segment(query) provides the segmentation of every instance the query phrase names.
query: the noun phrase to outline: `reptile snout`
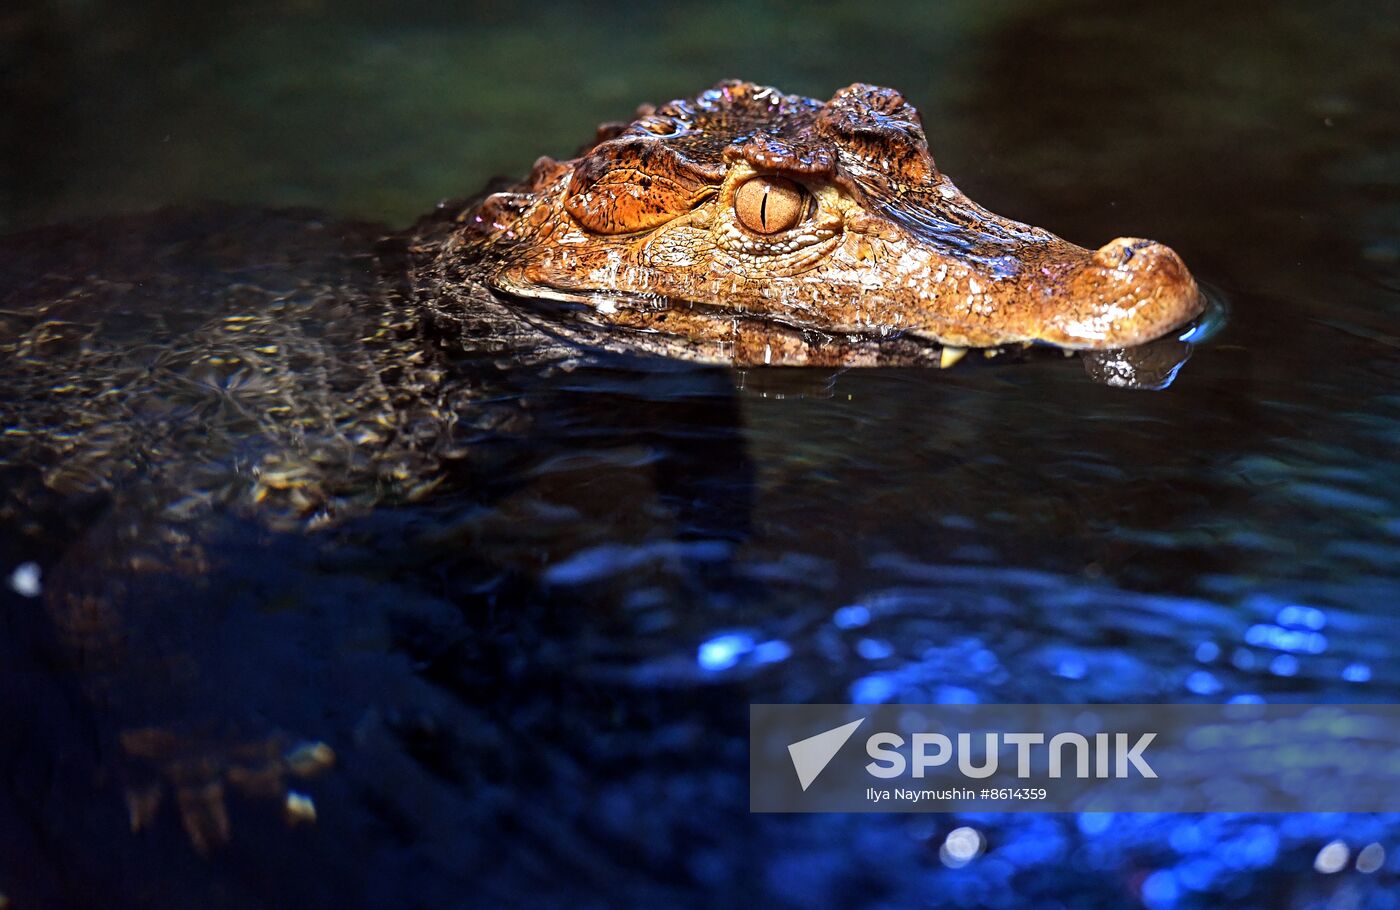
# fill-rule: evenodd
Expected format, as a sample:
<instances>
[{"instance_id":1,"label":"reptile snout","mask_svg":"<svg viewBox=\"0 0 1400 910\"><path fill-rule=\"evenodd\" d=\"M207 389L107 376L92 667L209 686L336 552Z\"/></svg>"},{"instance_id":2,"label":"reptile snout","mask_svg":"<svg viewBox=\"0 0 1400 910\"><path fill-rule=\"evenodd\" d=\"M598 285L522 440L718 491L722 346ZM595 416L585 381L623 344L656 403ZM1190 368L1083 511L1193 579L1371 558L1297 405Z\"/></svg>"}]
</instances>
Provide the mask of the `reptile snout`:
<instances>
[{"instance_id":1,"label":"reptile snout","mask_svg":"<svg viewBox=\"0 0 1400 910\"><path fill-rule=\"evenodd\" d=\"M1086 348L1122 348L1150 341L1167 333L1198 315L1203 305L1199 290L1181 258L1168 246L1142 238L1121 237L1095 250L1067 287L1067 294L1053 302L1043 339L1069 347Z\"/></svg>"}]
</instances>

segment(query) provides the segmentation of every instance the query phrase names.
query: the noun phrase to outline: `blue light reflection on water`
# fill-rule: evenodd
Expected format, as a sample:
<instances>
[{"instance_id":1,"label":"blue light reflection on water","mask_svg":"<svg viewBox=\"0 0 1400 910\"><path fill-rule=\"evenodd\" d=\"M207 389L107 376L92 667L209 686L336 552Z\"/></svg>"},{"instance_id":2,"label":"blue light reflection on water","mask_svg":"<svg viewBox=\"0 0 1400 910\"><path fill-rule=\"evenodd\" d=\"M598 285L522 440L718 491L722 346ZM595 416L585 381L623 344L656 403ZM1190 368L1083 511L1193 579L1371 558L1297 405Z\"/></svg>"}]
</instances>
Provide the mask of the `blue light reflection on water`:
<instances>
[{"instance_id":1,"label":"blue light reflection on water","mask_svg":"<svg viewBox=\"0 0 1400 910\"><path fill-rule=\"evenodd\" d=\"M702 669L710 671L721 671L735 666L741 657L752 651L754 647L753 639L748 635L733 633L719 635L704 642L698 650L697 662Z\"/></svg>"},{"instance_id":2,"label":"blue light reflection on water","mask_svg":"<svg viewBox=\"0 0 1400 910\"><path fill-rule=\"evenodd\" d=\"M1235 703L1302 700L1290 681L1305 677L1315 693L1308 700L1379 699L1389 693L1356 691L1372 680L1369 663L1354 658L1368 649L1368 631L1377 632L1389 620L1357 606L1330 607L1295 596L1251 594L1233 601L1139 594L1103 584L994 566L951 567L890 554L871 558L885 569L890 584L830 613L826 623L793 639L793 651L811 673L813 655L824 654L825 674L851 674L847 694L854 703L919 702L952 703L998 700L1076 701L1095 691L1097 700L1226 701ZM1282 816L1085 813L1068 817L983 814L933 820L936 831L969 824L988 839L986 854L928 873L944 893L960 895L959 906L996 906L995 889L1024 875L1055 874L1065 880L1133 868L1140 872L1122 888L1144 907L1190 907L1268 875L1284 876L1306 891L1318 845L1342 837L1355 854L1371 842L1392 848L1400 831L1400 816L1286 815ZM1007 677L1004 666L1026 667L1027 644L1015 620L1003 625L996 613L984 614L977 637L940 636L939 616L955 627L962 611L999 594L1016 603L1017 617L1043 616L1056 622L1056 645L1037 654L1038 679ZM1154 627L1161 622L1196 622L1195 635L1167 637L1129 663L1094 639L1078 639L1077 623L1093 616L1095 637ZM885 820L830 823L872 828L894 838ZM928 837L928 821L905 828L909 837ZM1367 897L1359 907L1385 907L1385 899ZM881 667L873 672L860 670L874 660ZM1340 875L1362 876L1350 867Z\"/></svg>"}]
</instances>

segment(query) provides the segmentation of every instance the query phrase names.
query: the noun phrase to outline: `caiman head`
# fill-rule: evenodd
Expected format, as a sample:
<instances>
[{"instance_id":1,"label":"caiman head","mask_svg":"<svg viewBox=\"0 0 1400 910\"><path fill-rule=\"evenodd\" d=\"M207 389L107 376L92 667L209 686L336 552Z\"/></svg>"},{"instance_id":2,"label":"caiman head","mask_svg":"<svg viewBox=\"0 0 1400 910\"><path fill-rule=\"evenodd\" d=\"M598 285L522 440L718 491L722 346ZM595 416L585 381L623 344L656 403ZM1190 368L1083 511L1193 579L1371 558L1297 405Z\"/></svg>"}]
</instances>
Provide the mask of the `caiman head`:
<instances>
[{"instance_id":1,"label":"caiman head","mask_svg":"<svg viewBox=\"0 0 1400 910\"><path fill-rule=\"evenodd\" d=\"M694 358L736 363L895 362L872 354L892 346L933 351L1039 342L1070 349L1117 349L1150 341L1194 318L1203 308L1198 288L1177 253L1149 239L1117 238L1095 250L1083 249L1046 231L991 214L968 198L934 165L917 111L894 90L856 83L839 91L826 103L743 82L725 82L695 97L640 111L634 123L601 127L597 142L570 162L541 158L527 181L463 211L456 253L479 264L490 287L512 297L571 304L576 319L611 330L634 329L678 339Z\"/></svg>"}]
</instances>

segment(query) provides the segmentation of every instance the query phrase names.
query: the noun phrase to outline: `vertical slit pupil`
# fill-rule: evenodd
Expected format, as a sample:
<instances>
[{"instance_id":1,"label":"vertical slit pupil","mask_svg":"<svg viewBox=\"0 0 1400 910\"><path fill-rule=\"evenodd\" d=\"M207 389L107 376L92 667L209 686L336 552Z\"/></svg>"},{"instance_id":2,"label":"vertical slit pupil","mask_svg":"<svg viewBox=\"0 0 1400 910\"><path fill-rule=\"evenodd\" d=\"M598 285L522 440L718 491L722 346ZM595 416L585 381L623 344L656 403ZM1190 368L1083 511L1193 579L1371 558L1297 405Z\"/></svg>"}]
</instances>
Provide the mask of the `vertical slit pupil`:
<instances>
[{"instance_id":1,"label":"vertical slit pupil","mask_svg":"<svg viewBox=\"0 0 1400 910\"><path fill-rule=\"evenodd\" d=\"M760 206L760 221L764 229L767 230L766 213L766 206L770 188L765 185Z\"/></svg>"}]
</instances>

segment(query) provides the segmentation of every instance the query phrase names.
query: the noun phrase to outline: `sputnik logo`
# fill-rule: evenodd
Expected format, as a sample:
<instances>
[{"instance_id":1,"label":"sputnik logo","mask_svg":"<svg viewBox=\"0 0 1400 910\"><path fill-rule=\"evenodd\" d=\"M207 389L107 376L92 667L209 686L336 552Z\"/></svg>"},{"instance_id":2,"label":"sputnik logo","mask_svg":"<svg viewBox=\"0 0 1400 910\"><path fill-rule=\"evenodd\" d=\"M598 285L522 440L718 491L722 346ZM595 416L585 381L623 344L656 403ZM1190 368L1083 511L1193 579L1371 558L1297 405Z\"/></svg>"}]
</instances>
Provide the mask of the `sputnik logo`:
<instances>
[{"instance_id":1,"label":"sputnik logo","mask_svg":"<svg viewBox=\"0 0 1400 910\"><path fill-rule=\"evenodd\" d=\"M802 789L804 793L863 722L865 717L787 745L788 750Z\"/></svg>"}]
</instances>

